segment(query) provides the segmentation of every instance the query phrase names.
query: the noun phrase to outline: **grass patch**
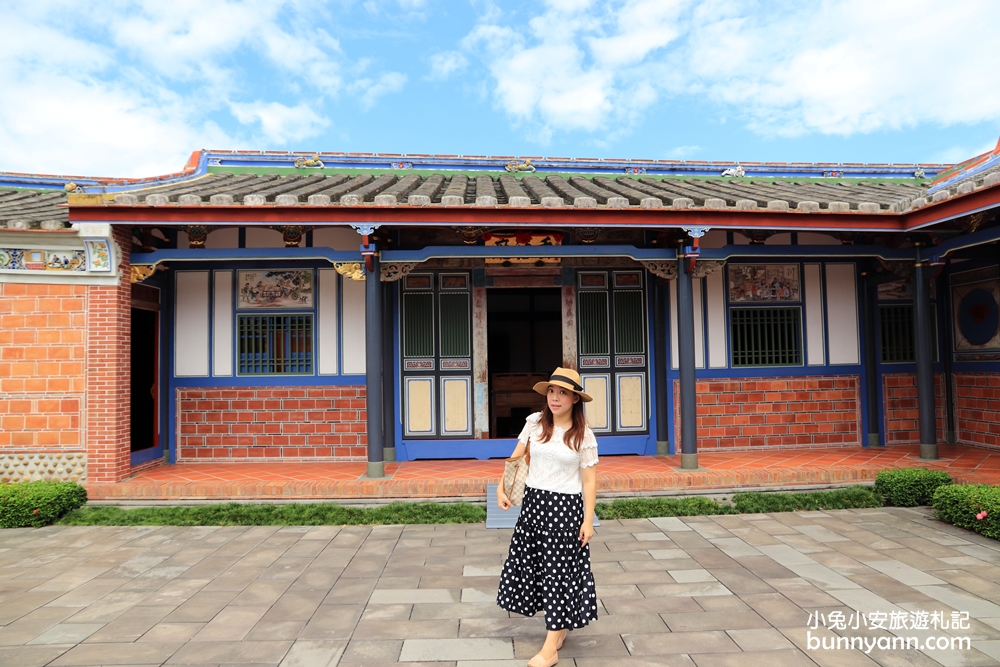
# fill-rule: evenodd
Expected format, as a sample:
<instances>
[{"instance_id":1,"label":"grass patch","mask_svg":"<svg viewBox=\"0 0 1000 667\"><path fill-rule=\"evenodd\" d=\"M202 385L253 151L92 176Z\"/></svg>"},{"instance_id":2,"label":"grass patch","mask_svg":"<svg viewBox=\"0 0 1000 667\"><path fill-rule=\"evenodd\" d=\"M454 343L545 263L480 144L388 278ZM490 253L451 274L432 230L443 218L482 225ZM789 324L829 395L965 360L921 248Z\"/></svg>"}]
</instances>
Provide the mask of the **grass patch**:
<instances>
[{"instance_id":1,"label":"grass patch","mask_svg":"<svg viewBox=\"0 0 1000 667\"><path fill-rule=\"evenodd\" d=\"M126 510L115 506L84 507L70 513L60 521L59 525L119 526L154 525L189 526L288 526L480 523L485 521L486 511L484 506L460 503L395 503L373 508L346 507L331 503L270 505L237 503L175 507L146 507Z\"/></svg>"},{"instance_id":2,"label":"grass patch","mask_svg":"<svg viewBox=\"0 0 1000 667\"><path fill-rule=\"evenodd\" d=\"M870 488L857 485L842 489L827 491L796 493L773 493L751 492L734 494L732 499L735 509L740 513L761 513L807 511L883 507L882 498Z\"/></svg>"},{"instance_id":3,"label":"grass patch","mask_svg":"<svg viewBox=\"0 0 1000 667\"><path fill-rule=\"evenodd\" d=\"M353 508L330 503L272 505L231 503L214 505L147 507L126 510L115 506L83 507L67 514L58 524L64 525L115 526L157 525L184 526L269 526L376 525L462 523L483 523L486 517L485 506L469 503L394 503L373 508ZM597 503L595 513L602 520L673 517L853 508L882 506L881 498L866 487L857 486L846 489L808 493L738 493L733 496L733 506L700 496L678 498L658 497L617 499L609 503Z\"/></svg>"},{"instance_id":4,"label":"grass patch","mask_svg":"<svg viewBox=\"0 0 1000 667\"><path fill-rule=\"evenodd\" d=\"M633 498L619 499L609 503L596 503L595 513L599 519L603 520L712 515L737 513L734 508L704 497L668 498L656 497L654 498Z\"/></svg>"}]
</instances>

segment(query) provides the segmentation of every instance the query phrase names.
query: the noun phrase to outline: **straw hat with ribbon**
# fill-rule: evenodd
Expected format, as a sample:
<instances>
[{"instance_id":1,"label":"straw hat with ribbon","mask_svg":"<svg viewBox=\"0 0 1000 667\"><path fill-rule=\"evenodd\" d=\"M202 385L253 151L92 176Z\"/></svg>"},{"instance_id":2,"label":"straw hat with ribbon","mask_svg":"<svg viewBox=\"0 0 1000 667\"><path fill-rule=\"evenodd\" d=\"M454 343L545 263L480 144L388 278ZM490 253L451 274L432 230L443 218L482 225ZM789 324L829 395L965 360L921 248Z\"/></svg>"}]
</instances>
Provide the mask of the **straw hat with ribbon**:
<instances>
[{"instance_id":1,"label":"straw hat with ribbon","mask_svg":"<svg viewBox=\"0 0 1000 667\"><path fill-rule=\"evenodd\" d=\"M534 385L533 390L540 394L546 395L549 385L555 385L566 389L579 395L582 401L587 402L592 401L592 397L585 393L582 386L580 375L574 370L560 367L555 369L548 381L539 382Z\"/></svg>"}]
</instances>

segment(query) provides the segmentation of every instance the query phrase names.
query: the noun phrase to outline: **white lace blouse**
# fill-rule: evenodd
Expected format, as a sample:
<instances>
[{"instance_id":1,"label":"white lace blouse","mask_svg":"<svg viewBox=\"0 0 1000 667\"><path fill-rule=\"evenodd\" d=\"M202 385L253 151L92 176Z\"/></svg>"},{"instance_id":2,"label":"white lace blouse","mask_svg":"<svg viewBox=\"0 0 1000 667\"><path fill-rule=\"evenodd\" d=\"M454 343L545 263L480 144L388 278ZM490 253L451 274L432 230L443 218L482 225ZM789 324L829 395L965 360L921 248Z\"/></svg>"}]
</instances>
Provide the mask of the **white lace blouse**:
<instances>
[{"instance_id":1,"label":"white lace blouse","mask_svg":"<svg viewBox=\"0 0 1000 667\"><path fill-rule=\"evenodd\" d=\"M564 430L558 426L554 427L552 436L548 442L539 442L542 435L542 428L540 423L541 413L537 412L530 415L518 439L522 443L527 443L530 436L530 463L526 485L537 489L560 493L577 494L582 493L582 482L581 469L598 464L597 445L596 437L588 425L578 453L564 443Z\"/></svg>"}]
</instances>

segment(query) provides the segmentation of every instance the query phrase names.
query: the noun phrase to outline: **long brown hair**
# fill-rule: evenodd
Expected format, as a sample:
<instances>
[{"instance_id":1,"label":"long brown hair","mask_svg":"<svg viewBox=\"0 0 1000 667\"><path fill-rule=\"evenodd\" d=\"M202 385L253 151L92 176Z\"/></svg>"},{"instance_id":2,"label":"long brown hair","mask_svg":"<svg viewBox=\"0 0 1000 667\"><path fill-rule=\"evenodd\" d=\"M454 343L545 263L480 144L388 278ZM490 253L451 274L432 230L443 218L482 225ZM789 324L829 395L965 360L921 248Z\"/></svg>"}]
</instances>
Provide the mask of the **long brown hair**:
<instances>
[{"instance_id":1,"label":"long brown hair","mask_svg":"<svg viewBox=\"0 0 1000 667\"><path fill-rule=\"evenodd\" d=\"M573 404L572 419L572 427L565 433L564 443L573 450L578 452L583 441L587 425L582 400L578 400ZM542 436L539 441L543 443L550 440L554 430L554 417L546 401L541 413L542 413L540 421L542 428Z\"/></svg>"}]
</instances>

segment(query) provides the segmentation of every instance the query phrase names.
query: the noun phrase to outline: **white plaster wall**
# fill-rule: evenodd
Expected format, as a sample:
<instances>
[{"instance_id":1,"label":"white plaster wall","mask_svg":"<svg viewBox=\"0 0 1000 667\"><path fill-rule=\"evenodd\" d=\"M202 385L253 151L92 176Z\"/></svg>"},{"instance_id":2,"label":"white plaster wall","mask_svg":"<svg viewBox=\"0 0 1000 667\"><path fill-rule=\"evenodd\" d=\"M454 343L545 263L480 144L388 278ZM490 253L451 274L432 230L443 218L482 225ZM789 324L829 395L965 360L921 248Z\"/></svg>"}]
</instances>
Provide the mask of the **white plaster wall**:
<instances>
[{"instance_id":1,"label":"white plaster wall","mask_svg":"<svg viewBox=\"0 0 1000 667\"><path fill-rule=\"evenodd\" d=\"M825 334L821 277L821 268L819 264L805 264L803 268L805 316L806 360L807 365L823 365L825 361Z\"/></svg>"},{"instance_id":2,"label":"white plaster wall","mask_svg":"<svg viewBox=\"0 0 1000 667\"><path fill-rule=\"evenodd\" d=\"M239 248L239 229L234 227L215 230L209 233L206 238L205 248L209 249Z\"/></svg>"},{"instance_id":3,"label":"white plaster wall","mask_svg":"<svg viewBox=\"0 0 1000 667\"><path fill-rule=\"evenodd\" d=\"M704 279L693 279L692 284L694 320L695 354L696 368L705 369L706 353L703 296L702 297Z\"/></svg>"},{"instance_id":4,"label":"white plaster wall","mask_svg":"<svg viewBox=\"0 0 1000 667\"><path fill-rule=\"evenodd\" d=\"M856 269L853 263L826 264L826 283L829 353L829 361L830 365L855 364L860 363L858 316L857 309Z\"/></svg>"},{"instance_id":5,"label":"white plaster wall","mask_svg":"<svg viewBox=\"0 0 1000 667\"><path fill-rule=\"evenodd\" d=\"M721 248L727 246L727 232L724 230L709 230L701 239L699 245L704 248Z\"/></svg>"},{"instance_id":6,"label":"white plaster wall","mask_svg":"<svg viewBox=\"0 0 1000 667\"><path fill-rule=\"evenodd\" d=\"M284 247L283 236L281 232L263 227L246 227L246 248L269 248Z\"/></svg>"},{"instance_id":7,"label":"white plaster wall","mask_svg":"<svg viewBox=\"0 0 1000 667\"><path fill-rule=\"evenodd\" d=\"M840 241L830 235L811 232L799 232L797 236L799 246L800 245L841 245Z\"/></svg>"},{"instance_id":8,"label":"white plaster wall","mask_svg":"<svg viewBox=\"0 0 1000 667\"><path fill-rule=\"evenodd\" d=\"M728 364L728 333L726 327L724 270L720 269L708 275L705 279L707 302L707 329L708 359L710 368L726 368Z\"/></svg>"},{"instance_id":9,"label":"white plaster wall","mask_svg":"<svg viewBox=\"0 0 1000 667\"><path fill-rule=\"evenodd\" d=\"M205 377L209 375L209 271L177 271L175 275L176 286L175 307L174 355L175 377Z\"/></svg>"},{"instance_id":10,"label":"white plaster wall","mask_svg":"<svg viewBox=\"0 0 1000 667\"><path fill-rule=\"evenodd\" d=\"M343 374L364 374L366 369L365 320L365 281L355 281L346 278L342 283L342 346Z\"/></svg>"},{"instance_id":11,"label":"white plaster wall","mask_svg":"<svg viewBox=\"0 0 1000 667\"><path fill-rule=\"evenodd\" d=\"M334 250L341 251L358 251L362 242L362 236L350 227L323 227L312 231L312 243L313 247L328 247Z\"/></svg>"},{"instance_id":12,"label":"white plaster wall","mask_svg":"<svg viewBox=\"0 0 1000 667\"><path fill-rule=\"evenodd\" d=\"M213 375L218 377L233 376L233 369L234 340L233 333L233 272L229 270L214 270L213 327Z\"/></svg>"},{"instance_id":13,"label":"white plaster wall","mask_svg":"<svg viewBox=\"0 0 1000 667\"><path fill-rule=\"evenodd\" d=\"M335 269L320 269L318 284L318 324L317 329L318 371L320 375L335 375L338 371L339 334L338 329L338 275Z\"/></svg>"},{"instance_id":14,"label":"white plaster wall","mask_svg":"<svg viewBox=\"0 0 1000 667\"><path fill-rule=\"evenodd\" d=\"M702 303L702 287L703 279L693 279L692 284L694 318L695 358L696 368L705 368L705 346L704 309ZM670 280L669 285L670 315L670 326L671 368L679 368L677 289L677 280Z\"/></svg>"}]
</instances>

